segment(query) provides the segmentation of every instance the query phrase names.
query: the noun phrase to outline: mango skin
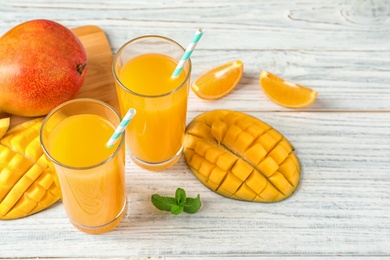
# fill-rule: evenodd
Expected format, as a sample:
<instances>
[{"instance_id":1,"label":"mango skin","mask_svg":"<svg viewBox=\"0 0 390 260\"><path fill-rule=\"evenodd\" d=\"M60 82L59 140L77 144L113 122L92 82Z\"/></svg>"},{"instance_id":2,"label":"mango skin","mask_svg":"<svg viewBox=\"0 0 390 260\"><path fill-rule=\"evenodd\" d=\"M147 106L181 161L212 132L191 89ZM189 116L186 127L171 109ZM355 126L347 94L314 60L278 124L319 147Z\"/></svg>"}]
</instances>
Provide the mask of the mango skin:
<instances>
[{"instance_id":1,"label":"mango skin","mask_svg":"<svg viewBox=\"0 0 390 260\"><path fill-rule=\"evenodd\" d=\"M277 202L288 198L297 189L300 179L300 163L294 152L294 148L288 140L276 130L261 120L241 112L225 110L215 110L201 114L192 120L186 129L183 153L186 161L194 175L207 187L213 191L225 197L239 200L257 202Z\"/></svg>"},{"instance_id":2,"label":"mango skin","mask_svg":"<svg viewBox=\"0 0 390 260\"><path fill-rule=\"evenodd\" d=\"M86 52L82 44L74 33L64 26L53 21L40 19L41 20L33 20L22 23L14 27L4 34L0 39L0 109L8 113L16 115L32 117L46 115L55 107L60 104L76 97L85 79L87 68L87 57Z\"/></svg>"}]
</instances>

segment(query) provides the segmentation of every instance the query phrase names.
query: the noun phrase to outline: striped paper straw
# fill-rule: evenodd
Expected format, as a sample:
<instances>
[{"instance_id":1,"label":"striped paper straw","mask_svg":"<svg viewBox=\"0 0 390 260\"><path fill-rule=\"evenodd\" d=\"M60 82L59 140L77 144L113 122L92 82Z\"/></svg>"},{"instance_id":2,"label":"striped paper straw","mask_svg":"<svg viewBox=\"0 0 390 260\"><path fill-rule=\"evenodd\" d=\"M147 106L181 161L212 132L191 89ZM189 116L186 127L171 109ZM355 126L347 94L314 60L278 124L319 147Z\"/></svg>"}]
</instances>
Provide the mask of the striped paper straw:
<instances>
[{"instance_id":1,"label":"striped paper straw","mask_svg":"<svg viewBox=\"0 0 390 260\"><path fill-rule=\"evenodd\" d=\"M193 38L191 42L188 46L186 50L174 71L171 77L171 78L175 78L178 77L181 72L182 71L186 61L189 59L198 42L202 36L203 34L203 30L200 28L199 28Z\"/></svg>"},{"instance_id":2,"label":"striped paper straw","mask_svg":"<svg viewBox=\"0 0 390 260\"><path fill-rule=\"evenodd\" d=\"M136 111L134 108L130 108L118 126L113 134L109 140L106 144L107 147L110 148L114 146L116 142L124 131L136 113Z\"/></svg>"}]
</instances>

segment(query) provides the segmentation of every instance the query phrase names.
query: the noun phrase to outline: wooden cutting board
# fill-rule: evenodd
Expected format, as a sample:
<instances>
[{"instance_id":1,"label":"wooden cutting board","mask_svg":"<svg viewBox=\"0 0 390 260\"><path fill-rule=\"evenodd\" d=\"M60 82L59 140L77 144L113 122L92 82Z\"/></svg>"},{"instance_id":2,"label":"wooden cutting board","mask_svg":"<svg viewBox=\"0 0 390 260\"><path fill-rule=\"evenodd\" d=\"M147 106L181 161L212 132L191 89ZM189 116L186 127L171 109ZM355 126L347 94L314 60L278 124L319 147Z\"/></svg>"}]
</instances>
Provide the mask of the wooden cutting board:
<instances>
[{"instance_id":1,"label":"wooden cutting board","mask_svg":"<svg viewBox=\"0 0 390 260\"><path fill-rule=\"evenodd\" d=\"M106 102L112 106L119 112L119 108L116 93L114 79L111 68L113 59L113 57L109 43L103 30L96 26L85 26L72 29L72 30L79 38L86 50L88 62L88 68L85 80L77 97L78 98L84 97L95 98ZM11 118L11 127L12 127L33 118L10 115L0 111L0 118L9 117Z\"/></svg>"}]
</instances>

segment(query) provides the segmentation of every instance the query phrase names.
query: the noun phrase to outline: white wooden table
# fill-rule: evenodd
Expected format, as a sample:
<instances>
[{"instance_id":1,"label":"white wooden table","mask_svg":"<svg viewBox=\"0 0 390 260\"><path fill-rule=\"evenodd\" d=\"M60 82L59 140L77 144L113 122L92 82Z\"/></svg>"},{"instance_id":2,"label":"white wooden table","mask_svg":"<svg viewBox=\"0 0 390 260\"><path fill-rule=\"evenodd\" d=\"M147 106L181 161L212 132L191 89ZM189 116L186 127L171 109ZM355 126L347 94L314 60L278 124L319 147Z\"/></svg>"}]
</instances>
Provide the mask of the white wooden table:
<instances>
[{"instance_id":1,"label":"white wooden table","mask_svg":"<svg viewBox=\"0 0 390 260\"><path fill-rule=\"evenodd\" d=\"M86 25L96 25L105 30L114 54L126 40L145 34L159 34L167 36L186 46L196 28L202 27L205 33L192 57L193 67L193 79L212 67L234 59L242 60L246 69L238 87L225 98L215 101L202 101L191 92L189 100L188 122L198 114L213 109L231 109L245 112L265 121L283 133L294 145L302 166L302 178L297 192L287 200L272 204L251 203L227 199L209 190L195 178L182 158L173 168L157 173L140 169L128 159L126 171L128 210L125 218L115 230L104 235L94 236L77 231L69 222L61 203L36 215L13 221L0 221L0 258L39 258L78 259L101 258L156 259L249 259L283 257L288 259L343 256L347 259L357 257L390 258L390 0L274 0L270 1L250 0L204 0L190 1L184 0L162 1L78 0L56 1L0 0L0 35L19 23L38 18L55 20L70 28ZM298 110L285 109L271 102L259 88L258 79L260 70L267 70L294 82L316 89L319 93L317 101L309 108ZM176 216L156 210L149 200L152 193L171 195L177 187L184 187L189 195L200 194L204 205L200 212L194 215L183 214Z\"/></svg>"}]
</instances>

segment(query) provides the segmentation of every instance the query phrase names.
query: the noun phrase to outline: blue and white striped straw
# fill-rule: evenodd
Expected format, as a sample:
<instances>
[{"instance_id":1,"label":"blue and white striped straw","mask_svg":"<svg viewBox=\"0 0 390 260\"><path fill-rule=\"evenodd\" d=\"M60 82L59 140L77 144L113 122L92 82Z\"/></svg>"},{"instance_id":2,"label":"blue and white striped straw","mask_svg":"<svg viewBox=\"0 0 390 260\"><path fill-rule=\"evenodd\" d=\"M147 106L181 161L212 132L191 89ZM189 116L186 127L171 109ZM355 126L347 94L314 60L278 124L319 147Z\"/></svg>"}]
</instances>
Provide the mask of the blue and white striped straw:
<instances>
[{"instance_id":1,"label":"blue and white striped straw","mask_svg":"<svg viewBox=\"0 0 390 260\"><path fill-rule=\"evenodd\" d=\"M186 50L174 71L171 77L171 78L175 78L178 77L181 72L182 71L186 61L189 59L192 53L203 34L203 30L200 28L199 28L193 38L191 42L188 46Z\"/></svg>"},{"instance_id":2,"label":"blue and white striped straw","mask_svg":"<svg viewBox=\"0 0 390 260\"><path fill-rule=\"evenodd\" d=\"M136 111L134 108L130 108L118 126L113 134L109 140L106 144L107 147L110 148L114 146L116 142L124 131L136 113Z\"/></svg>"}]
</instances>

